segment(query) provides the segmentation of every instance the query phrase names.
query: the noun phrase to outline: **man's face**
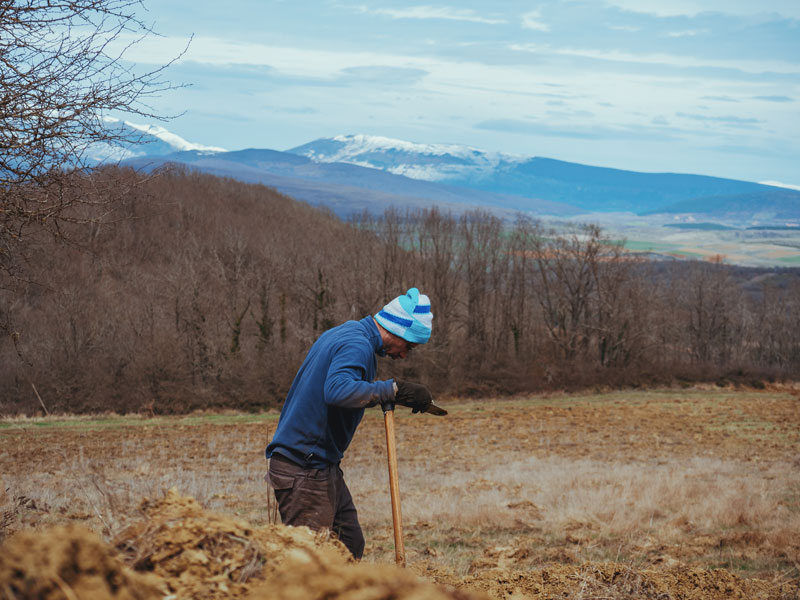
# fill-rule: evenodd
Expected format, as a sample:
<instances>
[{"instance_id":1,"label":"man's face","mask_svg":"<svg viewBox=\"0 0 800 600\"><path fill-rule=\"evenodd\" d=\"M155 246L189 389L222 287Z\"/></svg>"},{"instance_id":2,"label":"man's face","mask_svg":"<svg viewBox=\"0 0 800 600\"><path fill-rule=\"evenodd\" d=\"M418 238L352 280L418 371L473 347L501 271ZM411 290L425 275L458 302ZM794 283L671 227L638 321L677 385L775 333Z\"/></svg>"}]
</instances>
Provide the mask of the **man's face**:
<instances>
[{"instance_id":1,"label":"man's face","mask_svg":"<svg viewBox=\"0 0 800 600\"><path fill-rule=\"evenodd\" d=\"M393 360L398 358L402 359L406 358L408 354L417 344L414 344L403 339L398 336L391 334L388 341L384 343L384 348L387 356L391 357Z\"/></svg>"}]
</instances>

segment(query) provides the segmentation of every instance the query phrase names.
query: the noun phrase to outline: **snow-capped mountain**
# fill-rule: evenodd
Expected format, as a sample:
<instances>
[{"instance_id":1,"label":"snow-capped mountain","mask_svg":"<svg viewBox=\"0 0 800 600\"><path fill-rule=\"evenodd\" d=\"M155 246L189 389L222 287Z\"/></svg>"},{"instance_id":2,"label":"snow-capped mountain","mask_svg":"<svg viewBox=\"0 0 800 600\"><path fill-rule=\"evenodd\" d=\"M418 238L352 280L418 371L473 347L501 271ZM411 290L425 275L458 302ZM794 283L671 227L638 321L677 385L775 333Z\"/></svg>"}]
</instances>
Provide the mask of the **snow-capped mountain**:
<instances>
[{"instance_id":1,"label":"snow-capped mountain","mask_svg":"<svg viewBox=\"0 0 800 600\"><path fill-rule=\"evenodd\" d=\"M753 221L796 222L800 219L800 191L717 177L671 173L645 173L577 164L547 158L512 155L453 144L423 144L376 136L346 135L319 139L285 152L266 149L252 149L227 152L221 148L190 142L162 128L110 120L108 124L149 143L105 150L104 162L125 158L127 163L144 169L167 163L180 163L210 173L270 185L301 200L330 206L341 215L388 206L429 206L434 204L458 211L479 207L506 214L517 211L536 216L572 216L582 213L617 213L703 215L703 219L720 219L733 223Z\"/></svg>"},{"instance_id":2,"label":"snow-capped mountain","mask_svg":"<svg viewBox=\"0 0 800 600\"><path fill-rule=\"evenodd\" d=\"M105 128L113 135L129 141L125 143L108 143L96 144L89 150L88 159L95 163L113 163L133 158L147 156L165 156L176 152L187 151L196 151L210 154L227 151L223 148L205 145L188 141L181 137L160 126L145 124L138 124L109 117L102 117Z\"/></svg>"},{"instance_id":3,"label":"snow-capped mountain","mask_svg":"<svg viewBox=\"0 0 800 600\"><path fill-rule=\"evenodd\" d=\"M671 213L677 204L684 212L687 203L701 213L707 208L717 214L725 211L725 205L754 205L753 213L758 211L756 198L762 198L768 207L767 214L776 219L797 218L799 193L793 191L751 182L699 175L668 173L645 173L571 163L547 158L488 152L467 146L447 144L420 144L382 137L363 135L341 135L316 140L288 151L320 163L345 162L405 175L409 177L487 192L567 204L590 213L624 212L645 213Z\"/></svg>"},{"instance_id":4,"label":"snow-capped mountain","mask_svg":"<svg viewBox=\"0 0 800 600\"><path fill-rule=\"evenodd\" d=\"M305 156L316 162L340 162L375 168L416 179L441 182L485 179L501 168L524 161L525 157L481 150L467 145L417 143L384 137L358 134L354 135L341 135L331 138L323 138L289 150L288 152Z\"/></svg>"}]
</instances>

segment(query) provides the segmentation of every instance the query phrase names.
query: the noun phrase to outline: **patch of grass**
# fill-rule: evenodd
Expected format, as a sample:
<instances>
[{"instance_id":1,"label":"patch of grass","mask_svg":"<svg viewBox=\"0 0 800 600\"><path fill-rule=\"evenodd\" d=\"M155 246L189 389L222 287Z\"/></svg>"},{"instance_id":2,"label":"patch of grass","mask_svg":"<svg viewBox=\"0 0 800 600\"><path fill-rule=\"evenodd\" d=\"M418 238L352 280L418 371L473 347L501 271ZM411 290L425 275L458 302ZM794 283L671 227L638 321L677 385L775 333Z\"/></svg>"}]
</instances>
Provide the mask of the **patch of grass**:
<instances>
[{"instance_id":1,"label":"patch of grass","mask_svg":"<svg viewBox=\"0 0 800 600\"><path fill-rule=\"evenodd\" d=\"M787 509L790 512L794 514L800 514L800 485L789 488L781 502Z\"/></svg>"},{"instance_id":2,"label":"patch of grass","mask_svg":"<svg viewBox=\"0 0 800 600\"><path fill-rule=\"evenodd\" d=\"M215 425L245 424L276 421L280 415L276 413L260 413L258 414L207 414L180 416L143 417L138 415L110 415L106 417L90 417L72 416L62 417L58 416L31 418L13 418L0 421L0 429L18 429L23 428L46 429L86 429L90 430L126 427L159 427Z\"/></svg>"},{"instance_id":3,"label":"patch of grass","mask_svg":"<svg viewBox=\"0 0 800 600\"><path fill-rule=\"evenodd\" d=\"M751 420L743 420L739 421L733 420L727 420L717 424L708 425L704 428L709 431L724 431L734 433L742 433L751 436L755 435L759 432L772 436L777 427L775 423L756 419Z\"/></svg>"}]
</instances>

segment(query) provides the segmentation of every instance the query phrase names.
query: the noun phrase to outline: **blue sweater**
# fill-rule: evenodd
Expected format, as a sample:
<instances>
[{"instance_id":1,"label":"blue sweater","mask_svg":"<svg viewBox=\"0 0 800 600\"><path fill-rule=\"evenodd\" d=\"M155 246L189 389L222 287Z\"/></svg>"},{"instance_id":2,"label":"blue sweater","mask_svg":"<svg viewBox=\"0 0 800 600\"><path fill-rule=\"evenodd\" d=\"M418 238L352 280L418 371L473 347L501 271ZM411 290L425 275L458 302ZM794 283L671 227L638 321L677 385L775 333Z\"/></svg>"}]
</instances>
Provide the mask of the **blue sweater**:
<instances>
[{"instance_id":1,"label":"blue sweater","mask_svg":"<svg viewBox=\"0 0 800 600\"><path fill-rule=\"evenodd\" d=\"M293 382L282 409L277 429L266 450L268 459L276 452L307 468L322 468L339 462L350 443L366 407L381 401L394 399L393 380L375 381L377 369L376 353L383 353L383 344L377 327L371 316L357 321L349 321L322 334L310 349Z\"/></svg>"}]
</instances>

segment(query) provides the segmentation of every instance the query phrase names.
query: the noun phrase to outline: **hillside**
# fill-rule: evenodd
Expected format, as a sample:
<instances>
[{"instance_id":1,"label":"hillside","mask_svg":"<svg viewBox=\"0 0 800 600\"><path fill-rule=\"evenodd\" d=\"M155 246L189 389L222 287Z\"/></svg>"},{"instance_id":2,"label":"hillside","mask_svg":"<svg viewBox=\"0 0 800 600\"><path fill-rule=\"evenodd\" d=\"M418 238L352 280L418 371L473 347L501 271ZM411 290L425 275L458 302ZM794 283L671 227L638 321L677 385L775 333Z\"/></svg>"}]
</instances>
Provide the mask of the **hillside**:
<instances>
[{"instance_id":1,"label":"hillside","mask_svg":"<svg viewBox=\"0 0 800 600\"><path fill-rule=\"evenodd\" d=\"M792 190L774 188L765 192L761 191L729 195L705 197L667 205L644 213L645 215L658 214L692 214L697 216L710 215L732 221L739 219L751 221L774 222L793 222L797 224L800 220L800 193Z\"/></svg>"},{"instance_id":2,"label":"hillside","mask_svg":"<svg viewBox=\"0 0 800 600\"><path fill-rule=\"evenodd\" d=\"M267 149L251 149L227 152L190 142L161 129L136 126L146 144L136 147L137 157L129 157L123 164L149 171L171 164L240 181L267 185L289 196L325 208L346 219L366 211L379 215L390 206L402 211L434 207L458 215L474 209L487 210L511 225L520 214L562 227L568 222L601 224L617 238L627 240L630 248L650 251L654 257L675 256L685 257L720 256L734 264L757 266L792 266L800 262L800 245L796 228L788 228L780 238L747 227L782 227L800 222L800 191L715 177L669 173L643 173L576 164L557 160L487 152L472 147L453 144L421 144L375 136L358 135L319 139L286 152ZM705 222L718 227L683 228L680 235L671 224Z\"/></svg>"},{"instance_id":3,"label":"hillside","mask_svg":"<svg viewBox=\"0 0 800 600\"><path fill-rule=\"evenodd\" d=\"M717 262L648 261L650 247L633 254L596 226L569 225L556 230L532 220L507 222L484 210L452 214L433 209L363 214L350 223L266 187L184 170L142 177L130 170L105 169L92 177L118 178L123 193L110 203L93 196L97 181L82 181L81 218L93 217L90 228L68 223L70 246L44 236L28 253L36 284L0 290L0 298L17 333L0 350L0 413L40 411L39 397L52 412L181 412L209 408L263 409L281 402L307 348L322 332L345 320L362 318L414 285L434 299L436 319L433 339L408 362L381 361L381 376L425 380L437 394L498 395L557 389L580 389L597 385L634 385L733 376L739 380L796 376L800 368L800 279L797 271L736 269Z\"/></svg>"},{"instance_id":4,"label":"hillside","mask_svg":"<svg viewBox=\"0 0 800 600\"><path fill-rule=\"evenodd\" d=\"M683 201L691 209L686 212L724 217L728 212L725 206L711 199L723 197L748 195L748 206L737 215L752 218L759 214L779 213L800 220L800 192L749 182L701 175L666 173L646 173L578 164L542 157L526 157L481 151L473 147L443 144L418 144L374 136L351 135L320 139L289 150L319 162L347 162L427 180L512 196L542 199L572 205L587 213L627 212L649 214ZM782 200L774 195L777 189L789 200L788 211L772 205Z\"/></svg>"},{"instance_id":5,"label":"hillside","mask_svg":"<svg viewBox=\"0 0 800 600\"><path fill-rule=\"evenodd\" d=\"M145 157L127 160L124 164L135 168L152 170L169 163L188 166L197 171L230 178L249 183L259 183L273 187L280 192L315 205L325 206L343 218L367 210L379 213L391 206L402 208L422 208L434 205L458 214L470 209L483 208L510 219L516 211L540 215L570 216L579 213L577 208L561 203L465 188L417 179L354 164L316 162L308 158L294 154L262 149L249 149L222 153L208 153L200 151L179 152L155 157Z\"/></svg>"},{"instance_id":6,"label":"hillside","mask_svg":"<svg viewBox=\"0 0 800 600\"><path fill-rule=\"evenodd\" d=\"M591 215L630 213L646 216L680 213L735 225L800 221L800 192L758 183L691 174L667 173L645 173L573 163L542 157L530 157L493 152L456 144L422 144L377 136L351 135L318 139L285 152L265 148L228 151L187 141L162 128L116 122L108 126L121 128L145 143L114 150L104 149L108 156L126 159L124 164L150 170L168 163L190 165L192 169L251 183L262 183L301 200L326 207L343 217L366 210L381 212L389 206L417 208L435 205L457 213L480 207L511 220L518 211L535 217L580 218L591 221Z\"/></svg>"}]
</instances>

